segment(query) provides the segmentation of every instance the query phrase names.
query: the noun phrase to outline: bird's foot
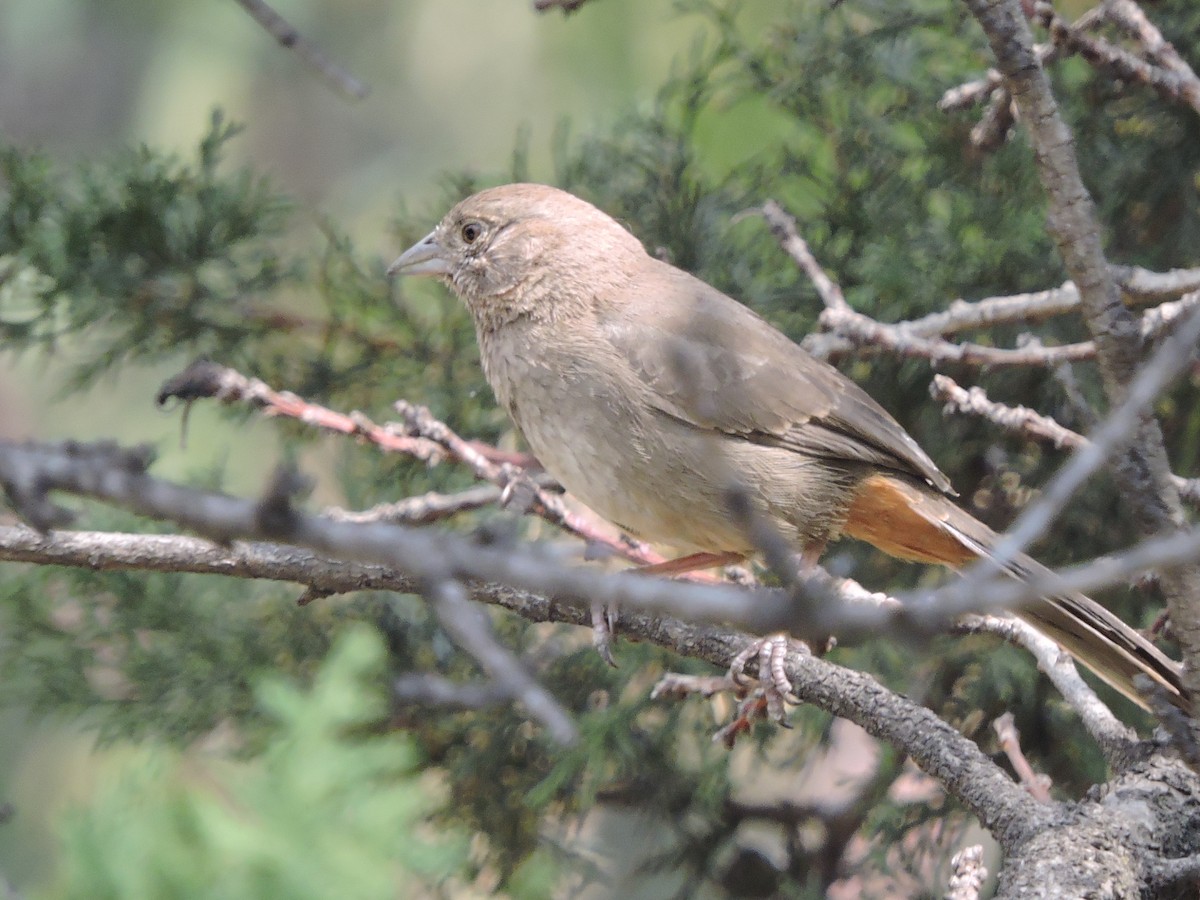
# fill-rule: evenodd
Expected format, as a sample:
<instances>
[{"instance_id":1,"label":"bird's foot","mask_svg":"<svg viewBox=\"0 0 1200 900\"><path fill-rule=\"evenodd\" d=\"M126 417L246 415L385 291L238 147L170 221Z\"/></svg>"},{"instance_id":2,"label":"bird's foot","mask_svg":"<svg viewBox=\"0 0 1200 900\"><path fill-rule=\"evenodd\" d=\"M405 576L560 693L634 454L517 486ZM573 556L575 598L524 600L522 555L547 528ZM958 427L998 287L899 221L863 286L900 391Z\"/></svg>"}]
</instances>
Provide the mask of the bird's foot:
<instances>
[{"instance_id":1,"label":"bird's foot","mask_svg":"<svg viewBox=\"0 0 1200 900\"><path fill-rule=\"evenodd\" d=\"M785 634L774 634L751 641L732 661L729 668L729 677L736 683L744 685L750 680L744 673L746 663L757 657L759 682L767 704L767 713L772 720L782 723L786 704L797 704L801 701L795 696L793 686L786 674L787 652L794 646L808 652L807 646L798 641L794 641Z\"/></svg>"},{"instance_id":2,"label":"bird's foot","mask_svg":"<svg viewBox=\"0 0 1200 900\"><path fill-rule=\"evenodd\" d=\"M732 747L738 736L749 731L755 720L767 719L788 728L785 718L787 705L800 702L786 673L787 652L794 647L809 651L805 645L782 634L754 640L734 658L727 673L719 676L708 676L668 673L661 678L652 691L651 699L665 696L683 698L695 694L707 698L719 693L732 693L739 701L733 720L714 734L713 739ZM744 674L745 666L756 657L758 661L759 679L756 683Z\"/></svg>"},{"instance_id":3,"label":"bird's foot","mask_svg":"<svg viewBox=\"0 0 1200 900\"><path fill-rule=\"evenodd\" d=\"M602 603L595 603L591 606L592 642L594 647L604 661L613 668L617 667L613 653L613 643L617 614L615 609Z\"/></svg>"}]
</instances>

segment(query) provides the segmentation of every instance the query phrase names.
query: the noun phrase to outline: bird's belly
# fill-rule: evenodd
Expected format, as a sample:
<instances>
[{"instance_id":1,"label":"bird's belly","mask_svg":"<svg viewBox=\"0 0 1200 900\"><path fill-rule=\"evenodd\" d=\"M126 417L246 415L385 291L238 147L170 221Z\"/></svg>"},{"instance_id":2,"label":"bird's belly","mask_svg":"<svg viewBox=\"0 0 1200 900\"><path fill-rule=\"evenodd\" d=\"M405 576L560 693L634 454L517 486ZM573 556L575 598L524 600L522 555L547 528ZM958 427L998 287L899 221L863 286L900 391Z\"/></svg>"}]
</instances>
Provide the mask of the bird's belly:
<instances>
[{"instance_id":1,"label":"bird's belly","mask_svg":"<svg viewBox=\"0 0 1200 900\"><path fill-rule=\"evenodd\" d=\"M653 542L666 543L682 551L747 552L752 548L731 520L722 491L726 480L715 474L723 466L716 457L698 460L689 448L663 442L662 423L651 431L625 408L592 404L585 409L560 408L554 415L520 416L522 430L535 455L566 490L601 516L635 536Z\"/></svg>"}]
</instances>

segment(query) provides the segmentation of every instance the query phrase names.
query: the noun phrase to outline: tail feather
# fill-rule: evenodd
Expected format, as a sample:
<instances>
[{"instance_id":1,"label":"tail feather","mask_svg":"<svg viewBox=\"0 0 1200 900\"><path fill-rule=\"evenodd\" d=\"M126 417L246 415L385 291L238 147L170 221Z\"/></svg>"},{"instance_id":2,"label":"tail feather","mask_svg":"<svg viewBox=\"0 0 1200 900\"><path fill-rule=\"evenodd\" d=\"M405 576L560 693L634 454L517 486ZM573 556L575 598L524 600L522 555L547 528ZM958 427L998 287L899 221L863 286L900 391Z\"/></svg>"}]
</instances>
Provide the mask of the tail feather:
<instances>
[{"instance_id":1,"label":"tail feather","mask_svg":"<svg viewBox=\"0 0 1200 900\"><path fill-rule=\"evenodd\" d=\"M1180 665L1102 605L1081 593L1074 592L1046 596L1013 612L1054 640L1108 684L1143 708L1149 707L1132 682L1136 675L1145 675L1161 686L1175 705L1190 713L1193 705L1182 684ZM876 475L870 481L887 481L886 489L876 492L905 496L908 513L920 520L920 525L952 537L959 548L968 552L939 552L933 560L956 568L962 565L964 556L989 558L1002 538L950 500L923 487L897 477ZM1003 566L1010 576L1024 581L1051 575L1048 569L1023 553ZM860 529L849 524L846 533L878 543ZM910 524L906 534L915 531Z\"/></svg>"}]
</instances>

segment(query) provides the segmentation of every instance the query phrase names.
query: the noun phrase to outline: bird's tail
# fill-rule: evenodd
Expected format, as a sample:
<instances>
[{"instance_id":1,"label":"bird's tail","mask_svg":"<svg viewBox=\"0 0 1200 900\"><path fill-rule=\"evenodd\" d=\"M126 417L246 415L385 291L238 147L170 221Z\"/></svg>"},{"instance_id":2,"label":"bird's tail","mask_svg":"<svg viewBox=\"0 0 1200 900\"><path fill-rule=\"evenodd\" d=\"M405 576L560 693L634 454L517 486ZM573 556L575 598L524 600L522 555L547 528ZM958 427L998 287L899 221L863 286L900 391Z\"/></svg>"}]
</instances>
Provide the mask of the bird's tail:
<instances>
[{"instance_id":1,"label":"bird's tail","mask_svg":"<svg viewBox=\"0 0 1200 900\"><path fill-rule=\"evenodd\" d=\"M865 479L857 492L844 531L848 536L860 538L895 556L959 568L978 558L990 556L1000 541L1000 536L945 497L901 476L876 474ZM1135 676L1144 674L1164 689L1174 704L1191 713L1191 702L1183 687L1180 667L1137 631L1102 606L1083 594L1072 592L1045 597L1014 612L1047 635L1108 684L1145 709L1148 705L1132 682ZM1022 553L1003 566L1015 578L1027 580L1050 574L1048 569Z\"/></svg>"}]
</instances>

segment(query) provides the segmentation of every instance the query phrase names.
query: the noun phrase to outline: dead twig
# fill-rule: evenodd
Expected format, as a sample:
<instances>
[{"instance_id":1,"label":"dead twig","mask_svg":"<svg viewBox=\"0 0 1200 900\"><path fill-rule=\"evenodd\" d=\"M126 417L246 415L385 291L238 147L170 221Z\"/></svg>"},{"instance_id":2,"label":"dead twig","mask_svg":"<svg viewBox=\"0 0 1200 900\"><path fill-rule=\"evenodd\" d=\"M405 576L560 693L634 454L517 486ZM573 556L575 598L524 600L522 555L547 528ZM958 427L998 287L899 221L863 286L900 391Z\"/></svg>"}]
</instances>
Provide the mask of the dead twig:
<instances>
[{"instance_id":1,"label":"dead twig","mask_svg":"<svg viewBox=\"0 0 1200 900\"><path fill-rule=\"evenodd\" d=\"M1055 642L1024 621L1011 616L965 616L958 627L966 633L991 633L1024 649L1034 657L1040 670L1046 675L1070 707L1076 711L1108 762L1116 769L1124 768L1135 756L1138 745L1135 733L1120 721L1080 675L1071 657Z\"/></svg>"}]
</instances>

